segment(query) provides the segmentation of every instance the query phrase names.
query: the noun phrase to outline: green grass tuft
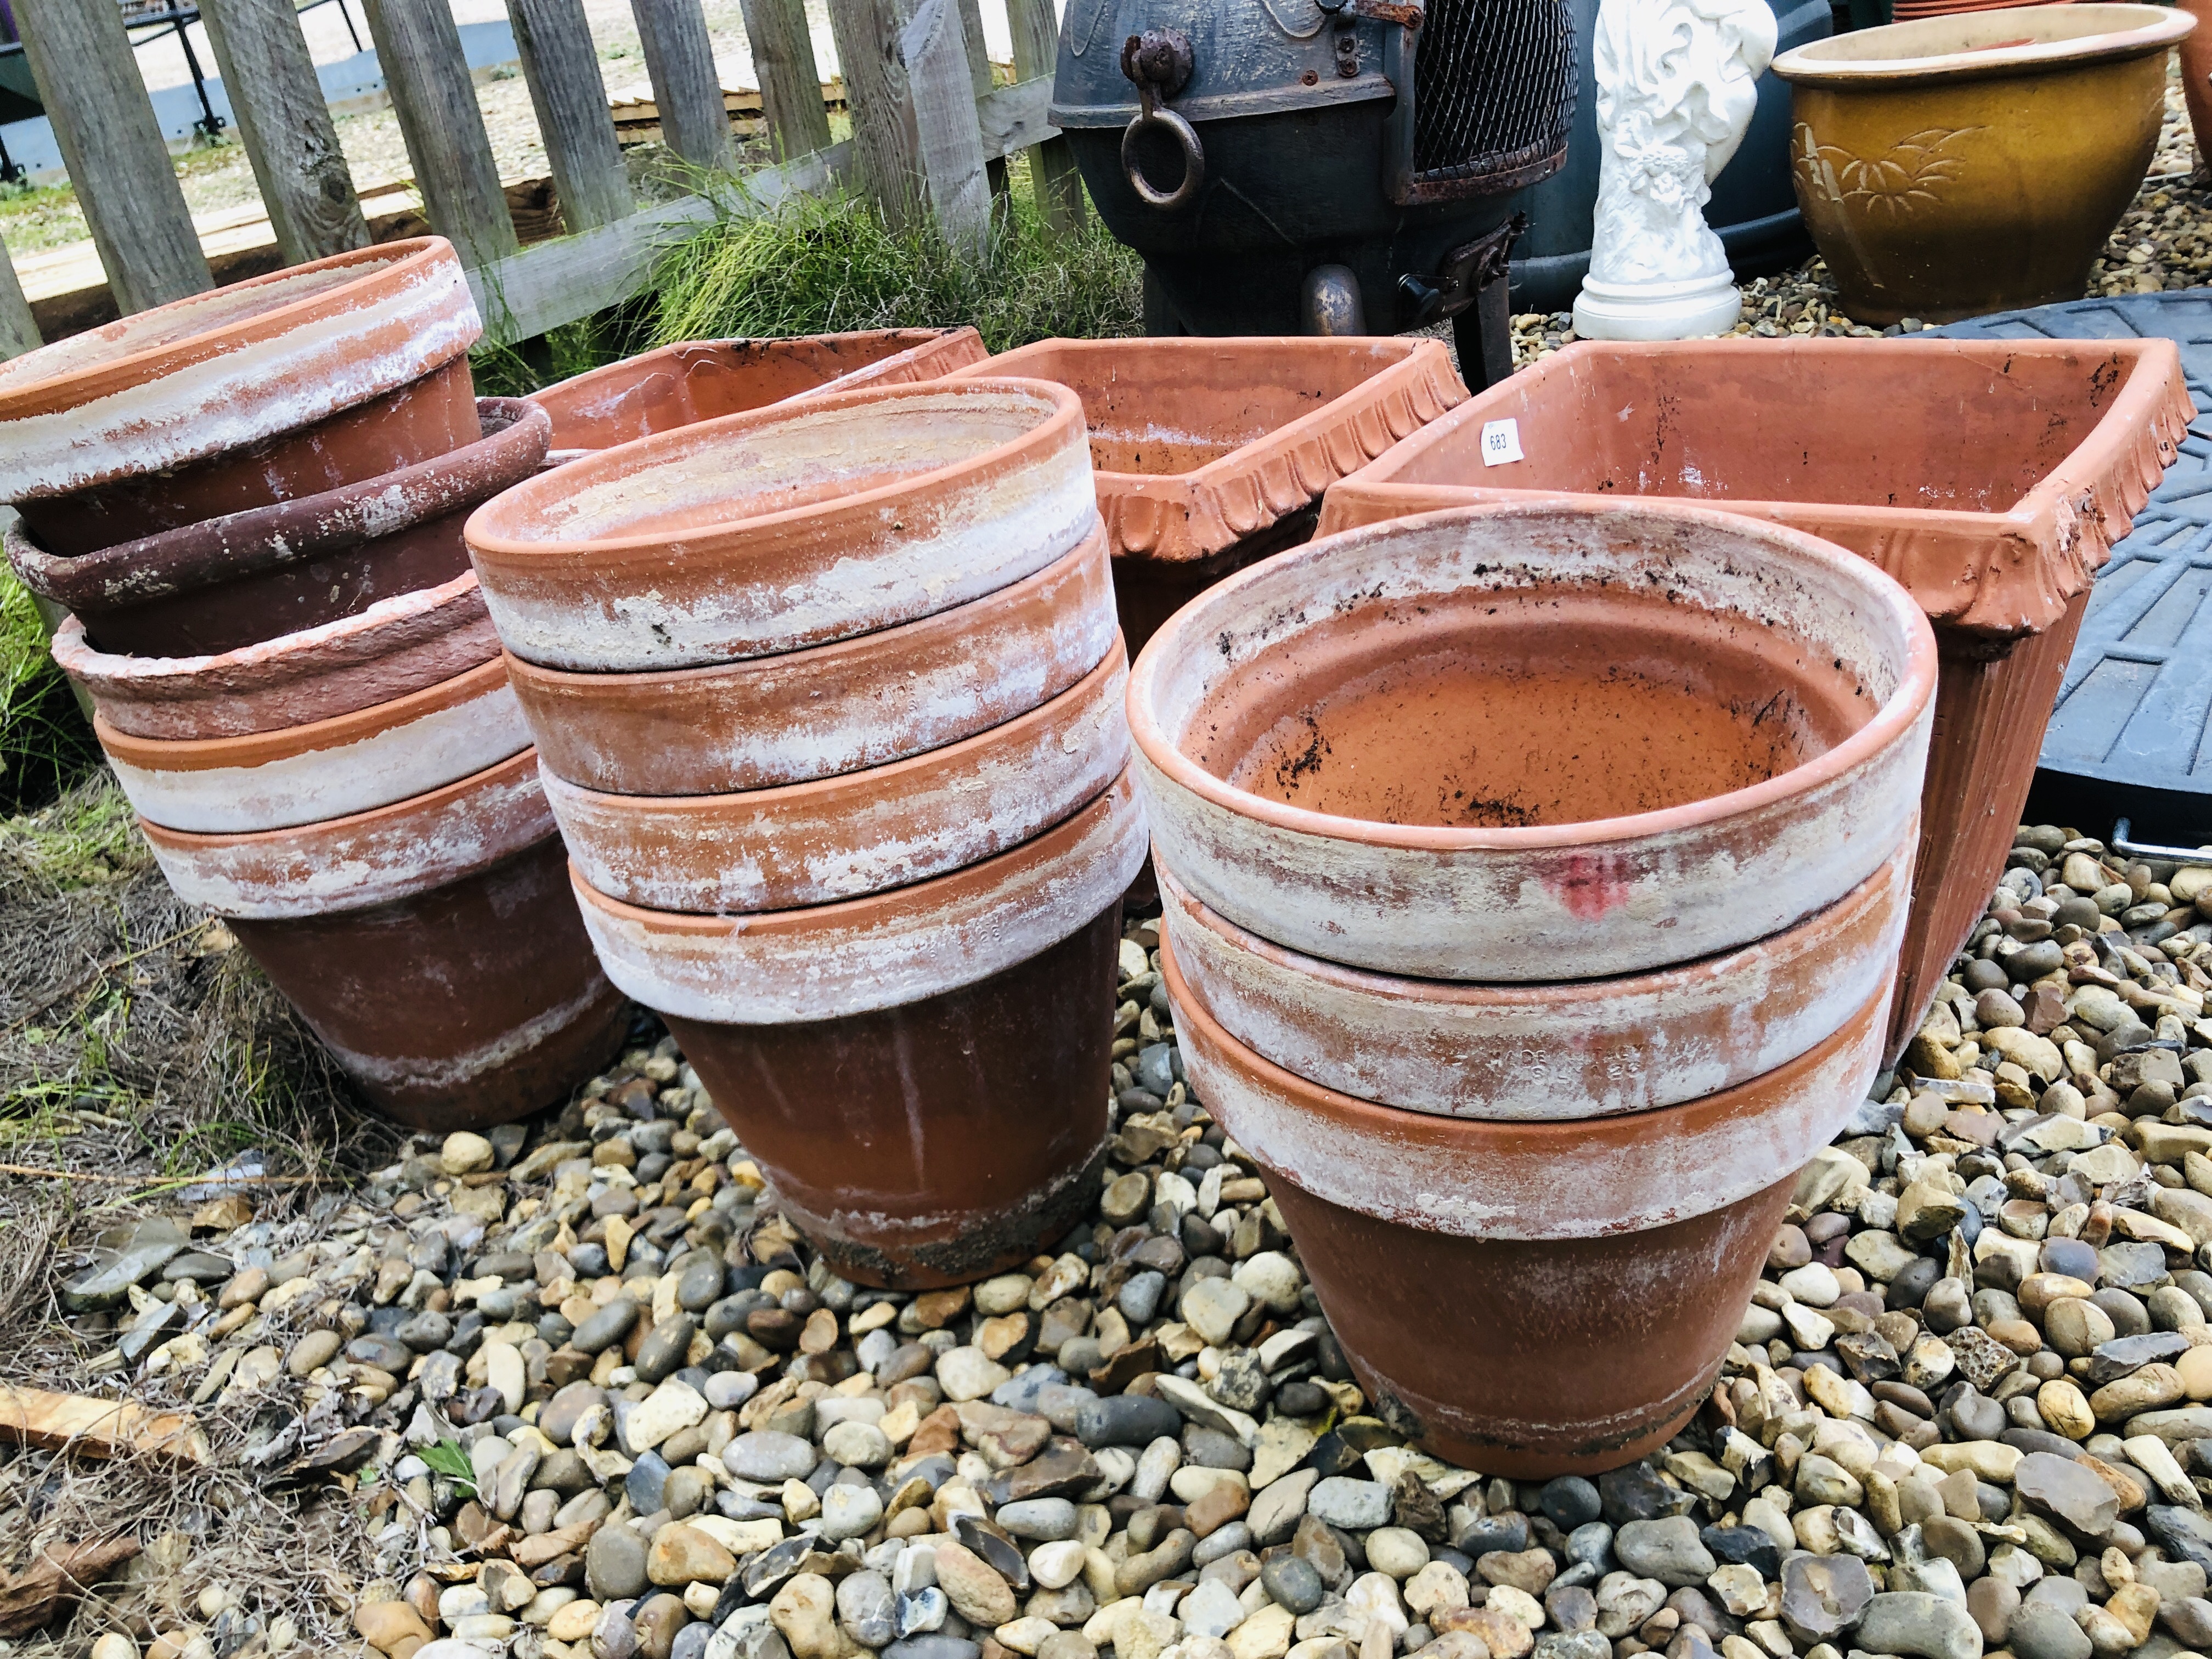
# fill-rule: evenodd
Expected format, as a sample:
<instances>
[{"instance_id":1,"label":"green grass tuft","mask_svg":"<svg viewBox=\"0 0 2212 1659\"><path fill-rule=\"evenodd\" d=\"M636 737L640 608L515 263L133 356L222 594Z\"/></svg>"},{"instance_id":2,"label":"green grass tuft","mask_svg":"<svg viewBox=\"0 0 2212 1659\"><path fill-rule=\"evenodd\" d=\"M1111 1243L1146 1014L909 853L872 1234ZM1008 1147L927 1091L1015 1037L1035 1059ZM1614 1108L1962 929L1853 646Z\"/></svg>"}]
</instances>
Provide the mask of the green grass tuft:
<instances>
[{"instance_id":1,"label":"green grass tuft","mask_svg":"<svg viewBox=\"0 0 2212 1659\"><path fill-rule=\"evenodd\" d=\"M769 337L875 329L975 325L993 353L1053 337L1104 337L1142 332L1141 261L1109 235L1092 212L1078 237L1057 237L1037 216L1022 167L1016 166L1010 200L1002 200L990 255L980 264L952 248L932 221L902 232L890 228L872 204L855 196L799 197L765 216L722 219L671 250L657 274L658 307L653 329L658 343L724 337Z\"/></svg>"},{"instance_id":2,"label":"green grass tuft","mask_svg":"<svg viewBox=\"0 0 2212 1659\"><path fill-rule=\"evenodd\" d=\"M66 679L48 651L46 635L32 594L4 564L0 564L0 817L30 810L52 801L100 763L97 744Z\"/></svg>"}]
</instances>

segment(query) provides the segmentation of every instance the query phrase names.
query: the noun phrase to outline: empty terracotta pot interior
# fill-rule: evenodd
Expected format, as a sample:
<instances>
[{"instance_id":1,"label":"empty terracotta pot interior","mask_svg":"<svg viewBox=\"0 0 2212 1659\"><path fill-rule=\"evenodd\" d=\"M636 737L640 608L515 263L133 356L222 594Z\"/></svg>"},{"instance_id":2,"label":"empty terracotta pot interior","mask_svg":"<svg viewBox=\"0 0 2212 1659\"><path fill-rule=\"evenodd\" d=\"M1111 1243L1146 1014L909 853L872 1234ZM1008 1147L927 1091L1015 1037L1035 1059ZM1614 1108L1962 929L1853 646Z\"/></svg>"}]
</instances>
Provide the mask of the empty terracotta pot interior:
<instances>
[{"instance_id":1,"label":"empty terracotta pot interior","mask_svg":"<svg viewBox=\"0 0 2212 1659\"><path fill-rule=\"evenodd\" d=\"M317 722L236 737L173 741L129 736L95 717L95 733L131 803L144 817L171 829L214 835L277 830L368 811L442 787L529 749L528 733L496 658L462 674L398 698Z\"/></svg>"},{"instance_id":2,"label":"empty terracotta pot interior","mask_svg":"<svg viewBox=\"0 0 2212 1659\"><path fill-rule=\"evenodd\" d=\"M1060 695L1091 672L1115 646L1115 610L1105 539L1097 528L1074 550L1037 573L963 605L901 625L830 644L735 663L655 673L577 673L507 658L509 677L549 773L581 787L613 794L673 796L768 789L888 764L980 734Z\"/></svg>"},{"instance_id":3,"label":"empty terracotta pot interior","mask_svg":"<svg viewBox=\"0 0 2212 1659\"><path fill-rule=\"evenodd\" d=\"M352 616L383 599L439 586L470 572L461 526L472 508L538 470L551 425L543 412L517 399L482 399L476 405L483 438L429 460L340 489L206 521L75 558L48 556L20 525L9 529L8 556L28 586L79 616L100 650L156 658L219 654Z\"/></svg>"},{"instance_id":4,"label":"empty terracotta pot interior","mask_svg":"<svg viewBox=\"0 0 2212 1659\"><path fill-rule=\"evenodd\" d=\"M1366 973L1279 947L1218 915L1161 872L1164 928L1193 998L1238 1042L1301 1077L1358 1099L1407 1110L1496 1121L1571 1120L1655 1109L1726 1091L1808 1053L1844 1025L1893 975L1905 917L1917 836L1909 834L1890 860L1850 895L1784 933L1724 955L1638 975L1558 984L1476 985Z\"/></svg>"},{"instance_id":5,"label":"empty terracotta pot interior","mask_svg":"<svg viewBox=\"0 0 2212 1659\"><path fill-rule=\"evenodd\" d=\"M337 621L214 655L169 659L102 653L88 644L81 619L68 617L53 636L52 654L70 678L93 697L99 716L119 734L159 740L195 740L266 732L332 719L419 692L481 665L498 656L499 646L471 571L444 584L385 599Z\"/></svg>"},{"instance_id":6,"label":"empty terracotta pot interior","mask_svg":"<svg viewBox=\"0 0 2212 1659\"><path fill-rule=\"evenodd\" d=\"M829 390L926 380L983 360L986 354L975 328L888 330L775 339L726 339L673 344L586 373L531 395L553 418L555 450L575 453L607 448L652 434Z\"/></svg>"},{"instance_id":7,"label":"empty terracotta pot interior","mask_svg":"<svg viewBox=\"0 0 2212 1659\"><path fill-rule=\"evenodd\" d=\"M1396 521L1281 555L1194 600L1146 647L1133 675L1130 706L1162 864L1217 912L1277 943L1356 966L1466 981L1584 979L1685 960L1747 943L1843 896L1897 849L1923 763L1936 653L1925 622L1896 585L1837 548L1743 521L1625 504L1470 510ZM1792 875L1796 909L1761 918L1748 875L1759 858ZM1450 921L1424 915L1410 880L1462 883ZM1451 954L1463 924L1470 955Z\"/></svg>"},{"instance_id":8,"label":"empty terracotta pot interior","mask_svg":"<svg viewBox=\"0 0 2212 1659\"><path fill-rule=\"evenodd\" d=\"M879 387L824 396L690 426L588 457L513 489L471 518L466 534L488 603L507 650L526 660L575 671L654 671L765 655L854 636L951 608L1033 574L1076 548L1097 521L1079 403L1064 388L1036 381L994 380L958 385Z\"/></svg>"},{"instance_id":9,"label":"empty terracotta pot interior","mask_svg":"<svg viewBox=\"0 0 2212 1659\"><path fill-rule=\"evenodd\" d=\"M1048 702L969 738L884 766L784 787L708 796L648 797L586 791L549 775L547 794L579 869L597 891L631 904L666 911L722 913L785 910L829 903L928 880L1005 853L1070 817L1106 790L1125 770L1129 746L1123 704L1127 662L1117 641L1090 674Z\"/></svg>"},{"instance_id":10,"label":"empty terracotta pot interior","mask_svg":"<svg viewBox=\"0 0 2212 1659\"><path fill-rule=\"evenodd\" d=\"M836 1273L861 1285L919 1290L966 1282L1006 1270L1053 1246L1088 1213L1104 1163L1111 1034L1104 1013L1111 1000L1121 912L1115 902L1056 944L981 981L906 1004L825 1022L738 1027L669 1016L668 1024L724 1115L769 1178L781 1207Z\"/></svg>"},{"instance_id":11,"label":"empty terracotta pot interior","mask_svg":"<svg viewBox=\"0 0 2212 1659\"><path fill-rule=\"evenodd\" d=\"M1493 1125L1371 1106L1302 1081L1237 1043L1190 997L1166 944L1161 955L1194 1093L1262 1166L1321 1302L1377 1414L1425 1449L1463 1466L1527 1480L1619 1468L1666 1443L1704 1401L1735 1331L1804 1158L1836 1130L1873 1075L1887 988L1818 1050L1719 1097L1660 1110L1577 1123ZM1284 1168L1261 1103L1293 1125L1306 1116L1359 1152L1324 1180ZM1732 1133L1741 1155L1703 1192L1677 1135L1696 1127ZM1566 1233L1541 1189L1560 1181L1579 1189L1586 1214ZM1437 1325L1437 1309L1467 1310L1468 1316ZM1617 1224L1601 1225L1609 1204L1623 1212Z\"/></svg>"}]
</instances>

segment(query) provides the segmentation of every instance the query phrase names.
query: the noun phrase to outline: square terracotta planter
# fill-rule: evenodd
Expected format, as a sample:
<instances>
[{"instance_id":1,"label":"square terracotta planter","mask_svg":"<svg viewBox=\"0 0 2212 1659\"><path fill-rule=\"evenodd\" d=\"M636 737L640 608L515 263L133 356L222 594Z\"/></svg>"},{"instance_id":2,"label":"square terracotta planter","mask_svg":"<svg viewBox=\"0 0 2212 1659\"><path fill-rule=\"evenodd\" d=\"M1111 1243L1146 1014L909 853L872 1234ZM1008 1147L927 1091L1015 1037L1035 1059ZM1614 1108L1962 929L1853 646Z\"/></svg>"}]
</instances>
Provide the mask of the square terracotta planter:
<instances>
[{"instance_id":1,"label":"square terracotta planter","mask_svg":"<svg viewBox=\"0 0 2212 1659\"><path fill-rule=\"evenodd\" d=\"M1018 375L1057 382L1073 389L1084 403L1101 513L1109 538L1120 621L1133 657L1160 624L1199 592L1256 560L1309 539L1323 490L1462 402L1468 395L1440 340L1389 337L1048 339L1000 356L950 379Z\"/></svg>"},{"instance_id":2,"label":"square terracotta planter","mask_svg":"<svg viewBox=\"0 0 2212 1659\"><path fill-rule=\"evenodd\" d=\"M2094 575L2174 457L2192 410L2173 343L2159 341L1801 340L1575 344L1461 405L1328 491L1321 533L1442 507L1567 495L1601 500L1628 494L1692 498L1809 532L1865 556L1907 587L1935 626L1942 664L1923 796L1918 870L1887 1045L1892 1057L1908 1042L2002 867Z\"/></svg>"},{"instance_id":3,"label":"square terracotta planter","mask_svg":"<svg viewBox=\"0 0 2212 1659\"><path fill-rule=\"evenodd\" d=\"M986 351L974 327L886 330L779 339L732 339L683 343L647 352L544 388L529 398L553 416L552 446L556 461L694 423L822 392L928 380L985 360Z\"/></svg>"}]
</instances>

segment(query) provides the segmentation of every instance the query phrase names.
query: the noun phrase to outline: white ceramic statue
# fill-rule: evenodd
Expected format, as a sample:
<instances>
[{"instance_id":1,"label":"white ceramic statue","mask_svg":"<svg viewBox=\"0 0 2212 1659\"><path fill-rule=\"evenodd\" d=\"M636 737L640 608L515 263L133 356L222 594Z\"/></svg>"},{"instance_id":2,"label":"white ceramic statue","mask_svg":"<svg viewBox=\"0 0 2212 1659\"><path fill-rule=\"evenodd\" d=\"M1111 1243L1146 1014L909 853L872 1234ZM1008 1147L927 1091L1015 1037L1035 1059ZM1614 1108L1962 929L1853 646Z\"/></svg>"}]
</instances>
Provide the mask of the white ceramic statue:
<instances>
[{"instance_id":1,"label":"white ceramic statue","mask_svg":"<svg viewBox=\"0 0 2212 1659\"><path fill-rule=\"evenodd\" d=\"M1574 309L1575 331L1587 337L1639 340L1683 338L1723 332L1734 325L1742 308L1723 246L1702 217L1711 183L1735 153L1756 108L1756 82L1775 53L1778 25L1768 0L1601 0L1594 53L1601 167L1590 268Z\"/></svg>"}]
</instances>

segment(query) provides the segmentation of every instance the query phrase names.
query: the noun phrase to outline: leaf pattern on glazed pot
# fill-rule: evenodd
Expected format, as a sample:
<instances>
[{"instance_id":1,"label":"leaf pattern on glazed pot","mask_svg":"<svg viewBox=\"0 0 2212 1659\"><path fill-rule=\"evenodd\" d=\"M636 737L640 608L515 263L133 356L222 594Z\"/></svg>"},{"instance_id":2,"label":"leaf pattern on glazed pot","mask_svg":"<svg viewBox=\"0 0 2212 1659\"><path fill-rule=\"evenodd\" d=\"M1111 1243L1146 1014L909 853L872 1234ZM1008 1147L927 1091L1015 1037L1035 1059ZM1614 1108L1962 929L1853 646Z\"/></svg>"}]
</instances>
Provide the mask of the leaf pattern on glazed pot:
<instances>
[{"instance_id":1,"label":"leaf pattern on glazed pot","mask_svg":"<svg viewBox=\"0 0 2212 1659\"><path fill-rule=\"evenodd\" d=\"M1876 158L1862 158L1838 146L1817 144L1809 125L1801 121L1796 127L1795 162L1799 177L1808 188L1838 204L1852 205L1880 222L1897 222L1940 204L1942 189L1959 179L1966 163L1954 148L1962 140L1984 130L1978 126L1954 130L1929 128L1911 135Z\"/></svg>"}]
</instances>

